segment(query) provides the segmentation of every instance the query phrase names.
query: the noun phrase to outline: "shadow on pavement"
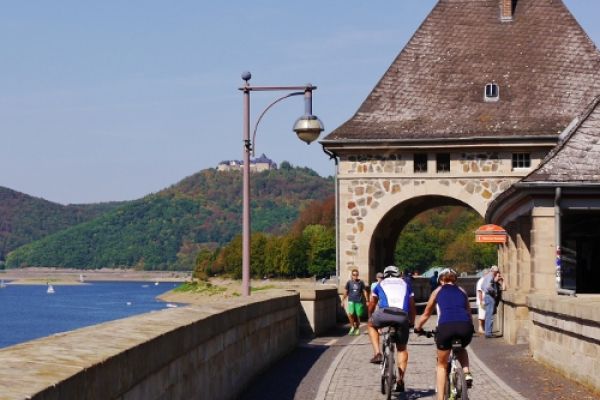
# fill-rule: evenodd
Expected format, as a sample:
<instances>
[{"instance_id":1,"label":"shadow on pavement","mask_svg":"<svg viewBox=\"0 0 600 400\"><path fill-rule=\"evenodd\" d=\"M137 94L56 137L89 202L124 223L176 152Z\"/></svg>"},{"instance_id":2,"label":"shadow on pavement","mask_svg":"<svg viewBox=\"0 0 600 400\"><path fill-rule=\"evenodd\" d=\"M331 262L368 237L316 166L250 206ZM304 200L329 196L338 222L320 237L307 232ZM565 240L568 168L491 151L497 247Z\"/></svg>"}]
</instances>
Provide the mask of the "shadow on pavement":
<instances>
[{"instance_id":1,"label":"shadow on pavement","mask_svg":"<svg viewBox=\"0 0 600 400\"><path fill-rule=\"evenodd\" d=\"M277 362L268 370L254 379L243 394L237 400L311 400L315 398L322 378L341 348L340 344L348 341L353 337L346 337L348 326L337 326L324 336L308 340L302 340L294 351ZM341 339L335 346L330 344L333 339Z\"/></svg>"},{"instance_id":2,"label":"shadow on pavement","mask_svg":"<svg viewBox=\"0 0 600 400\"><path fill-rule=\"evenodd\" d=\"M401 400L407 399L406 400L420 399L423 398L430 398L435 395L435 390L431 389L423 390L412 390L407 388L407 390L405 394L397 398Z\"/></svg>"}]
</instances>

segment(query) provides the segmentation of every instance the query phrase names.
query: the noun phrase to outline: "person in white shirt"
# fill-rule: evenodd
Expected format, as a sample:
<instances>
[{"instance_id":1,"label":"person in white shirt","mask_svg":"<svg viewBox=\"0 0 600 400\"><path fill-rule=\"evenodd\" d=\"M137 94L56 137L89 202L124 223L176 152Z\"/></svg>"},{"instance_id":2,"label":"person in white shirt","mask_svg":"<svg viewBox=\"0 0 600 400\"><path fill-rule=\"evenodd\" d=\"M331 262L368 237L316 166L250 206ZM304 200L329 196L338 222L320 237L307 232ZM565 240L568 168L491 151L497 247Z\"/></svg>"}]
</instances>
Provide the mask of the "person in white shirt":
<instances>
[{"instance_id":1,"label":"person in white shirt","mask_svg":"<svg viewBox=\"0 0 600 400\"><path fill-rule=\"evenodd\" d=\"M487 269L482 271L482 277L477 281L476 286L476 303L478 311L478 331L480 334L484 334L485 308L484 298L484 294L482 289L482 285L484 278L488 271Z\"/></svg>"}]
</instances>

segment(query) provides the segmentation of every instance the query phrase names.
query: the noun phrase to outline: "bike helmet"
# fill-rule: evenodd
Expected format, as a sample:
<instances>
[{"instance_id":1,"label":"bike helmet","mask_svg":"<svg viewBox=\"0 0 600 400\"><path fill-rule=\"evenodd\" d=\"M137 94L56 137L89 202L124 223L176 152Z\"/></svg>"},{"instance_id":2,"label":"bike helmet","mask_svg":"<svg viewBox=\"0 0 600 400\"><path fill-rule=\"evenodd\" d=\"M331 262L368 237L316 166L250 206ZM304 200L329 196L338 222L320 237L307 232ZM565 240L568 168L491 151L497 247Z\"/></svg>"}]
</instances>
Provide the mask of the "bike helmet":
<instances>
[{"instance_id":1,"label":"bike helmet","mask_svg":"<svg viewBox=\"0 0 600 400\"><path fill-rule=\"evenodd\" d=\"M441 281L442 278L447 275L451 275L458 276L457 272L454 270L450 268L444 268L443 270L439 272L438 279L438 281Z\"/></svg>"},{"instance_id":2,"label":"bike helmet","mask_svg":"<svg viewBox=\"0 0 600 400\"><path fill-rule=\"evenodd\" d=\"M389 266L387 266L384 270L384 278L390 277L399 277L400 275L399 269L395 266L391 265Z\"/></svg>"}]
</instances>

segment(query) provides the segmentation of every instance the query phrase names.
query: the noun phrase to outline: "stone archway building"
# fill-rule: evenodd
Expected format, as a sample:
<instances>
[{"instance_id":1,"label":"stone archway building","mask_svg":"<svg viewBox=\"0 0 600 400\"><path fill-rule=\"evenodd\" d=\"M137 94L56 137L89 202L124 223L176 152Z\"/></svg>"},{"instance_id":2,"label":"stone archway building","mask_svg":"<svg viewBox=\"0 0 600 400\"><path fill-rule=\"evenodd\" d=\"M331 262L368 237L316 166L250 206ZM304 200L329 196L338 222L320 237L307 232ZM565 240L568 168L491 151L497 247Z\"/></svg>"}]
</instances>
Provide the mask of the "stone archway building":
<instances>
[{"instance_id":1,"label":"stone archway building","mask_svg":"<svg viewBox=\"0 0 600 400\"><path fill-rule=\"evenodd\" d=\"M406 222L419 211L444 204L461 204L471 207L483 216L494 198L535 169L547 153L556 145L559 135L600 89L599 55L597 49L561 1L529 0L440 0L354 115L320 142L326 151L337 158L336 186L338 203L337 240L339 273L343 281L354 266L370 279L390 261L392 247Z\"/></svg>"},{"instance_id":2,"label":"stone archway building","mask_svg":"<svg viewBox=\"0 0 600 400\"><path fill-rule=\"evenodd\" d=\"M511 343L528 342L535 358L600 391L597 356L600 352L600 313L599 282L585 279L598 276L600 235L593 221L600 222L600 100L594 100L600 92L600 52L560 0L440 0L351 119L320 141L325 151L337 160L336 180L338 272L342 281L349 277L349 270L356 266L369 280L393 260L393 250L402 228L418 213L442 205L462 205L472 208L492 223L503 225L510 237L506 245L500 246L499 263L509 283L503 307L504 338ZM564 279L579 279L588 297L560 297L556 285L556 261L577 271ZM557 247L567 253L557 258ZM592 271L582 276L580 270Z\"/></svg>"}]
</instances>

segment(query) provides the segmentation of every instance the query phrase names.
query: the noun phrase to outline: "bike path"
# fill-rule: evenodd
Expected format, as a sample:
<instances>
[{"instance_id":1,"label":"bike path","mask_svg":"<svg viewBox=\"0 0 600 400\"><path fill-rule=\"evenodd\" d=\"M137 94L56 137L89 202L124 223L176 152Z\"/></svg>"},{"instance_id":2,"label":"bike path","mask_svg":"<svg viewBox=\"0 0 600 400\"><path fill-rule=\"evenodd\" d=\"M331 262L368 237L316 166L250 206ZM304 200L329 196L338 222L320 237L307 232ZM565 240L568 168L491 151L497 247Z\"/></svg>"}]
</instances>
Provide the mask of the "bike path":
<instances>
[{"instance_id":1,"label":"bike path","mask_svg":"<svg viewBox=\"0 0 600 400\"><path fill-rule=\"evenodd\" d=\"M362 334L357 337L337 355L330 368L320 384L315 400L385 399L380 391L379 366L368 362L373 353L368 335ZM405 378L406 392L402 394L394 394L392 398L397 399L435 399L435 366L436 348L432 338L411 334L409 340L409 361L407 373ZM475 399L493 398L499 400L522 400L526 398L509 387L478 358L472 351L470 357L471 370L474 377L474 387L468 391L470 398ZM425 328L431 330L431 326Z\"/></svg>"},{"instance_id":2,"label":"bike path","mask_svg":"<svg viewBox=\"0 0 600 400\"><path fill-rule=\"evenodd\" d=\"M386 398L380 393L379 366L369 363L372 353L372 348L363 322L360 336L346 336L348 326L339 326L326 336L302 342L291 354L285 357L256 379L238 399L242 400L340 400L345 399L376 400ZM526 345L508 345L502 338L486 339L480 336L475 336L469 348L471 367L474 377L474 387L468 391L471 399L566 399L590 400L600 398L581 385L554 372L533 360L529 354ZM393 399L435 399L435 346L432 338L419 337L411 333L409 340L409 362L406 380L406 393L401 396L394 394ZM433 326L431 320L425 328L430 330Z\"/></svg>"}]
</instances>

